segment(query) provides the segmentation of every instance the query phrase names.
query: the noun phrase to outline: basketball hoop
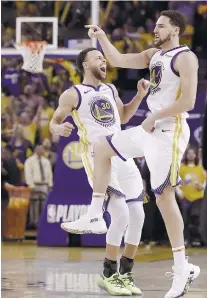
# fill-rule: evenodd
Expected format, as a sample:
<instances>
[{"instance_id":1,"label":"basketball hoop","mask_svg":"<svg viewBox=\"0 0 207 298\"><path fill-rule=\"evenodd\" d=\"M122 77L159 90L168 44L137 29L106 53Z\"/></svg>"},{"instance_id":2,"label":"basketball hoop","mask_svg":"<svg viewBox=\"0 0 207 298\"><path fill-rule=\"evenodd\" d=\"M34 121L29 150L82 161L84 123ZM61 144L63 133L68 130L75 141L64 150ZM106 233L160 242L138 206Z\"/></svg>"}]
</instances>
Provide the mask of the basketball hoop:
<instances>
[{"instance_id":1,"label":"basketball hoop","mask_svg":"<svg viewBox=\"0 0 207 298\"><path fill-rule=\"evenodd\" d=\"M20 43L15 45L16 48L21 51L21 52L23 59L23 64L22 69L29 72L34 73L41 73L43 69L43 61L47 45L47 42L43 41L24 41Z\"/></svg>"}]
</instances>

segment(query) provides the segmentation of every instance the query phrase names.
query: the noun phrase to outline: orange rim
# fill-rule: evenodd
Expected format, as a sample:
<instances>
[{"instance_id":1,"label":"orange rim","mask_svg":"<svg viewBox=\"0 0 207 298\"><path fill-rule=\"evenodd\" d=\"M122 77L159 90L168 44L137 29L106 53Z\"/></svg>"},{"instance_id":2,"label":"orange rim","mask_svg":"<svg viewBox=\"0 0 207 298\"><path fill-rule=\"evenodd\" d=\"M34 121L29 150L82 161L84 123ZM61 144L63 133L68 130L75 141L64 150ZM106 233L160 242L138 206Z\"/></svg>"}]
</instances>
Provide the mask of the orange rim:
<instances>
[{"instance_id":1,"label":"orange rim","mask_svg":"<svg viewBox=\"0 0 207 298\"><path fill-rule=\"evenodd\" d=\"M47 46L48 43L45 41L24 41L19 43L18 42L17 46L22 47L28 48L33 52L31 53L35 53L35 52L39 54L39 53L43 48Z\"/></svg>"},{"instance_id":2,"label":"orange rim","mask_svg":"<svg viewBox=\"0 0 207 298\"><path fill-rule=\"evenodd\" d=\"M39 46L47 45L47 42L45 41L24 41L19 43L18 44L18 45L23 46L33 47L34 46L38 47Z\"/></svg>"}]
</instances>

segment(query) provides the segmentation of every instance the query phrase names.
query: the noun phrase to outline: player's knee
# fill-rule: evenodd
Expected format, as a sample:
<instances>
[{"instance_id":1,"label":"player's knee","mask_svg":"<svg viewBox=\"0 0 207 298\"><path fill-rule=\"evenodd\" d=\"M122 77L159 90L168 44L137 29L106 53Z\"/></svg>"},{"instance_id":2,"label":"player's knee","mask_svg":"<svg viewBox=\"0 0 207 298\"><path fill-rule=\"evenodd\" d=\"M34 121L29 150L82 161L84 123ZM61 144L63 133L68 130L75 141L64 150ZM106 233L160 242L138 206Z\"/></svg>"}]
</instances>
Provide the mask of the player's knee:
<instances>
[{"instance_id":1,"label":"player's knee","mask_svg":"<svg viewBox=\"0 0 207 298\"><path fill-rule=\"evenodd\" d=\"M164 196L162 195L156 195L156 204L158 208L159 208L159 207L162 203L164 200Z\"/></svg>"},{"instance_id":2,"label":"player's knee","mask_svg":"<svg viewBox=\"0 0 207 298\"><path fill-rule=\"evenodd\" d=\"M118 246L120 246L125 230L126 231L129 221L129 211L126 203L120 202L120 207L117 203L113 204L113 207L110 213L111 217L111 223L108 231L106 237L106 242L111 245Z\"/></svg>"},{"instance_id":3,"label":"player's knee","mask_svg":"<svg viewBox=\"0 0 207 298\"><path fill-rule=\"evenodd\" d=\"M127 226L129 223L129 211L126 205L126 208L123 208L119 210L120 213L116 215L117 216L112 218L112 223L116 223L117 227L118 226L124 230L125 230Z\"/></svg>"},{"instance_id":4,"label":"player's knee","mask_svg":"<svg viewBox=\"0 0 207 298\"><path fill-rule=\"evenodd\" d=\"M164 187L163 193L162 193L165 199L171 198L174 197L175 199L175 187L173 187L169 185L169 187L168 185L165 189Z\"/></svg>"},{"instance_id":5,"label":"player's knee","mask_svg":"<svg viewBox=\"0 0 207 298\"><path fill-rule=\"evenodd\" d=\"M139 229L143 227L145 216L143 205L143 202L132 202L128 204L129 213L130 221L129 219L130 225L131 225L135 228L137 227Z\"/></svg>"},{"instance_id":6,"label":"player's knee","mask_svg":"<svg viewBox=\"0 0 207 298\"><path fill-rule=\"evenodd\" d=\"M173 187L169 186L170 187L166 187L160 195L156 194L156 203L158 207L158 208L163 205L168 204L169 204L169 200L171 204L172 203L176 200L175 195L175 189Z\"/></svg>"},{"instance_id":7,"label":"player's knee","mask_svg":"<svg viewBox=\"0 0 207 298\"><path fill-rule=\"evenodd\" d=\"M115 225L124 231L126 228L129 222L129 210L127 204L124 202L123 202L119 204L121 205L117 204L113 206L113 210L110 212L111 218L111 224L114 225ZM118 200L120 199L115 199Z\"/></svg>"},{"instance_id":8,"label":"player's knee","mask_svg":"<svg viewBox=\"0 0 207 298\"><path fill-rule=\"evenodd\" d=\"M128 204L129 212L129 223L125 236L125 243L127 243L133 245L138 246L140 242L142 230L144 223L145 215L142 202L132 202Z\"/></svg>"},{"instance_id":9,"label":"player's knee","mask_svg":"<svg viewBox=\"0 0 207 298\"><path fill-rule=\"evenodd\" d=\"M100 138L98 142L94 144L94 154L97 156L95 157L100 156L103 158L105 157L106 158L110 158L115 155L114 151L112 150L107 141L106 138Z\"/></svg>"}]
</instances>

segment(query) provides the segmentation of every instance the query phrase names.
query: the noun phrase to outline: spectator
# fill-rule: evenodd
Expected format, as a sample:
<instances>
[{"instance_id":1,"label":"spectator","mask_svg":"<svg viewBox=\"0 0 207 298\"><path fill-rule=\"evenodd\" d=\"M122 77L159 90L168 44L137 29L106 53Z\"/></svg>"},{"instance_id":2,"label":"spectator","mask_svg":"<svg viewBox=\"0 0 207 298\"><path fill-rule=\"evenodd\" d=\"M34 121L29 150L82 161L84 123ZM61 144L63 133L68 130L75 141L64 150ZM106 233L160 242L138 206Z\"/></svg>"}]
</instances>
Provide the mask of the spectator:
<instances>
[{"instance_id":1,"label":"spectator","mask_svg":"<svg viewBox=\"0 0 207 298\"><path fill-rule=\"evenodd\" d=\"M9 113L4 113L1 118L1 125L2 125L1 129L2 145L5 146L7 145L5 144L7 144L9 140L12 135L13 130L12 127L12 118Z\"/></svg>"},{"instance_id":2,"label":"spectator","mask_svg":"<svg viewBox=\"0 0 207 298\"><path fill-rule=\"evenodd\" d=\"M21 185L21 177L19 168L18 168L16 159L13 157L13 153L12 149L8 146L2 148L2 164L3 168L7 171L8 175L8 183L9 183L16 186Z\"/></svg>"},{"instance_id":3,"label":"spectator","mask_svg":"<svg viewBox=\"0 0 207 298\"><path fill-rule=\"evenodd\" d=\"M38 125L40 120L41 106L39 106L36 114L33 118L32 121L28 113L25 112L21 113L20 117L19 118L19 125L20 123L23 127L24 135L25 139L26 139L31 142L32 146L33 145L35 144L35 140L37 131L37 125Z\"/></svg>"},{"instance_id":4,"label":"spectator","mask_svg":"<svg viewBox=\"0 0 207 298\"><path fill-rule=\"evenodd\" d=\"M58 106L58 101L60 94L59 90L59 86L58 81L55 82L54 78L53 81L50 87L50 102L51 108L52 106L55 110Z\"/></svg>"},{"instance_id":5,"label":"spectator","mask_svg":"<svg viewBox=\"0 0 207 298\"><path fill-rule=\"evenodd\" d=\"M47 58L46 57L43 61L43 73L47 78L48 84L51 86L53 76L54 70L54 66L50 63L49 63ZM49 61L51 61L50 59Z\"/></svg>"},{"instance_id":6,"label":"spectator","mask_svg":"<svg viewBox=\"0 0 207 298\"><path fill-rule=\"evenodd\" d=\"M191 221L191 213L193 210L194 206L198 206L203 198L204 194L204 189L206 180L206 176L203 167L199 164L198 151L192 147L189 147L186 152L183 162L180 169L180 176L185 184L178 189L177 193L179 198L181 201L181 206L184 222L185 227L184 231L185 241L190 245L192 244L191 233L189 225ZM200 201L195 204L193 204L197 201Z\"/></svg>"},{"instance_id":7,"label":"spectator","mask_svg":"<svg viewBox=\"0 0 207 298\"><path fill-rule=\"evenodd\" d=\"M177 10L178 11L185 16L186 22L188 24L193 25L194 21L194 17L196 5L197 5L196 2L192 1L193 2L179 1L170 1L169 5L169 9L173 10Z\"/></svg>"},{"instance_id":8,"label":"spectator","mask_svg":"<svg viewBox=\"0 0 207 298\"><path fill-rule=\"evenodd\" d=\"M204 34L206 33L207 27L207 14L206 3L202 3L201 1L201 3L197 5L197 10L194 17L194 21L196 25L195 28L195 33L193 39L193 48L192 46L193 51L196 51L200 57L206 58L207 44L206 38L203 38Z\"/></svg>"},{"instance_id":9,"label":"spectator","mask_svg":"<svg viewBox=\"0 0 207 298\"><path fill-rule=\"evenodd\" d=\"M21 83L21 90L25 90L24 89L28 83L30 78L30 73L25 71L26 70L21 69L20 71Z\"/></svg>"},{"instance_id":10,"label":"spectator","mask_svg":"<svg viewBox=\"0 0 207 298\"><path fill-rule=\"evenodd\" d=\"M202 147L199 147L198 152L199 164L202 165L203 164L202 157L203 156Z\"/></svg>"},{"instance_id":11,"label":"spectator","mask_svg":"<svg viewBox=\"0 0 207 298\"><path fill-rule=\"evenodd\" d=\"M14 30L11 28L7 28L4 32L1 43L3 48L9 48L14 47L15 42L14 35Z\"/></svg>"},{"instance_id":12,"label":"spectator","mask_svg":"<svg viewBox=\"0 0 207 298\"><path fill-rule=\"evenodd\" d=\"M126 41L124 35L124 30L120 28L115 28L117 29L114 29L111 35L111 39L115 47L122 53L124 53L124 51L126 47Z\"/></svg>"},{"instance_id":13,"label":"spectator","mask_svg":"<svg viewBox=\"0 0 207 298\"><path fill-rule=\"evenodd\" d=\"M3 233L4 217L4 213L9 204L9 195L6 186L12 185L16 185L16 186L20 185L20 173L15 160L12 156L12 152L9 147L4 147L3 149L2 147L1 164L1 233L3 238Z\"/></svg>"},{"instance_id":14,"label":"spectator","mask_svg":"<svg viewBox=\"0 0 207 298\"><path fill-rule=\"evenodd\" d=\"M27 106L31 107L33 109L37 108L37 107L42 101L42 96L36 94L36 86L35 84L29 85L29 84L25 86L24 90L24 94L26 98L26 102Z\"/></svg>"},{"instance_id":15,"label":"spectator","mask_svg":"<svg viewBox=\"0 0 207 298\"><path fill-rule=\"evenodd\" d=\"M18 97L20 94L21 90L20 73L20 69L18 66L18 64L17 59L11 59L7 60L6 66L2 73L2 85L3 87L7 87L10 93L11 94L16 97Z\"/></svg>"},{"instance_id":16,"label":"spectator","mask_svg":"<svg viewBox=\"0 0 207 298\"><path fill-rule=\"evenodd\" d=\"M40 137L41 141L42 141L47 138L50 138L51 135L49 129L49 123L52 118L52 117L54 113L54 109L49 106L48 99L46 98L44 98L41 105L40 118L39 126L40 130Z\"/></svg>"},{"instance_id":17,"label":"spectator","mask_svg":"<svg viewBox=\"0 0 207 298\"><path fill-rule=\"evenodd\" d=\"M47 95L49 90L47 76L43 73L39 74L30 74L29 84L32 86L35 86L33 93L33 96L35 96L39 98L43 96L41 95Z\"/></svg>"},{"instance_id":18,"label":"spectator","mask_svg":"<svg viewBox=\"0 0 207 298\"><path fill-rule=\"evenodd\" d=\"M53 176L50 162L44 155L44 150L42 145L37 145L35 149L35 154L30 157L26 160L24 169L25 175L26 184L30 187L32 191L30 203L30 209L29 213L30 221L30 226L36 229L39 221L39 217L43 209L45 199L48 192L51 188L53 184Z\"/></svg>"},{"instance_id":19,"label":"spectator","mask_svg":"<svg viewBox=\"0 0 207 298\"><path fill-rule=\"evenodd\" d=\"M207 245L207 204L207 180L205 189L204 198L202 204L201 214L200 219L200 231L202 238L205 243L206 247ZM206 102L204 115L203 128L202 144L203 148L202 155L202 160L204 169L207 171L207 102Z\"/></svg>"},{"instance_id":20,"label":"spectator","mask_svg":"<svg viewBox=\"0 0 207 298\"><path fill-rule=\"evenodd\" d=\"M15 126L14 124L13 135L9 141L9 145L14 152L14 154L18 161L22 165L23 165L27 157L31 156L32 154L33 148L31 142L24 137L24 130L22 125L18 124L16 124Z\"/></svg>"},{"instance_id":21,"label":"spectator","mask_svg":"<svg viewBox=\"0 0 207 298\"><path fill-rule=\"evenodd\" d=\"M25 161L25 177L27 185L33 190L37 190L41 189L44 193L47 193L50 188L52 187L53 183L53 177L51 167L51 165L48 159L49 158L44 157L44 149L42 145L37 145L35 149L35 153Z\"/></svg>"},{"instance_id":22,"label":"spectator","mask_svg":"<svg viewBox=\"0 0 207 298\"><path fill-rule=\"evenodd\" d=\"M1 113L4 114L2 113L6 113L10 112L11 108L11 99L12 101L11 95L7 87L3 87L2 89L1 98Z\"/></svg>"},{"instance_id":23,"label":"spectator","mask_svg":"<svg viewBox=\"0 0 207 298\"><path fill-rule=\"evenodd\" d=\"M61 85L61 93L70 88L73 84L73 83L70 79L70 73L65 69L63 69L59 72L58 77L59 81Z\"/></svg>"},{"instance_id":24,"label":"spectator","mask_svg":"<svg viewBox=\"0 0 207 298\"><path fill-rule=\"evenodd\" d=\"M50 139L44 139L43 143L42 143L44 150L45 153L44 154L45 157L49 159L51 163L52 168L53 170L55 165L56 159L56 153L54 152L52 152L52 144Z\"/></svg>"},{"instance_id":25,"label":"spectator","mask_svg":"<svg viewBox=\"0 0 207 298\"><path fill-rule=\"evenodd\" d=\"M205 104L205 109L203 122L203 126L202 141L202 161L204 169L207 171L207 100Z\"/></svg>"},{"instance_id":26,"label":"spectator","mask_svg":"<svg viewBox=\"0 0 207 298\"><path fill-rule=\"evenodd\" d=\"M8 207L9 203L9 195L7 189L6 191L6 186L8 183L9 178L8 173L4 167L2 160L1 162L1 234L3 237L3 230L4 216L4 212L7 207Z\"/></svg>"}]
</instances>

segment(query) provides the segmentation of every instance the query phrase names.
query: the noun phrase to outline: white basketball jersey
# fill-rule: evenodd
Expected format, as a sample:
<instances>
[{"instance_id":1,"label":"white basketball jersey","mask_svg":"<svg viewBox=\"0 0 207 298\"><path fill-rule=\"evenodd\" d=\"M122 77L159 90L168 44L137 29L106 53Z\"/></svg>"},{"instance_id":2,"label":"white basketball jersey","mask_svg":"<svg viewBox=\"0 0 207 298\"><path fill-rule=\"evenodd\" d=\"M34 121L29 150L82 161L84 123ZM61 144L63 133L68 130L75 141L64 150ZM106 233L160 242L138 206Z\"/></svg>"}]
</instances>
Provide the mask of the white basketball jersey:
<instances>
[{"instance_id":1,"label":"white basketball jersey","mask_svg":"<svg viewBox=\"0 0 207 298\"><path fill-rule=\"evenodd\" d=\"M113 88L108 84L104 84L102 83L96 88L90 85L81 84L73 86L77 91L79 96L79 103L76 109L73 110L72 115L74 121L78 128L78 134L80 138L81 143L88 144L96 142L99 137L109 135L121 130L120 116L118 110L115 99Z\"/></svg>"},{"instance_id":2,"label":"white basketball jersey","mask_svg":"<svg viewBox=\"0 0 207 298\"><path fill-rule=\"evenodd\" d=\"M152 85L150 87L150 92L147 101L148 106L152 113L164 108L172 104L177 100L179 100L181 93L181 87L179 73L177 73L173 66L175 59L180 52L190 51L188 47L184 45L170 50L165 52L161 50L155 53L151 59L149 68L150 70L150 81ZM187 118L189 113L185 112L186 113L182 113L181 118ZM172 119L176 117L170 117Z\"/></svg>"}]
</instances>

